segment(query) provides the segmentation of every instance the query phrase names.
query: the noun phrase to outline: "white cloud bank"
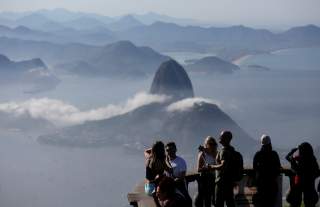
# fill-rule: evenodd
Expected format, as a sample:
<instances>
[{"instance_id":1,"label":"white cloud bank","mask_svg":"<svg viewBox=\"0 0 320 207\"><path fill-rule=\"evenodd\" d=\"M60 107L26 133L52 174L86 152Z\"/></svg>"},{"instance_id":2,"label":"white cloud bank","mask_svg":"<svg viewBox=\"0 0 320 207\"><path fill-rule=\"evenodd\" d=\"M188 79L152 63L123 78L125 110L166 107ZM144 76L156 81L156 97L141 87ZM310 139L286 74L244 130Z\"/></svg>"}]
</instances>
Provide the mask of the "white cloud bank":
<instances>
[{"instance_id":1,"label":"white cloud bank","mask_svg":"<svg viewBox=\"0 0 320 207\"><path fill-rule=\"evenodd\" d=\"M171 104L167 107L167 111L170 112L179 111L177 112L187 111L191 109L195 104L200 104L205 102L206 103L214 104L219 106L222 105L218 102L213 100L200 97L196 97L194 98L189 98L178 101Z\"/></svg>"},{"instance_id":2,"label":"white cloud bank","mask_svg":"<svg viewBox=\"0 0 320 207\"><path fill-rule=\"evenodd\" d=\"M45 119L58 126L66 126L71 125L80 124L86 121L99 120L110 118L117 115L123 114L144 105L147 105L153 103L162 103L168 100L170 97L148 94L143 92L137 94L132 98L128 100L125 104L121 105L108 105L104 107L99 108L85 111L81 111L76 107L60 100L45 98L36 99L32 99L22 102L9 102L0 104L0 112L8 113L18 117L28 115L33 118L40 119Z\"/></svg>"}]
</instances>

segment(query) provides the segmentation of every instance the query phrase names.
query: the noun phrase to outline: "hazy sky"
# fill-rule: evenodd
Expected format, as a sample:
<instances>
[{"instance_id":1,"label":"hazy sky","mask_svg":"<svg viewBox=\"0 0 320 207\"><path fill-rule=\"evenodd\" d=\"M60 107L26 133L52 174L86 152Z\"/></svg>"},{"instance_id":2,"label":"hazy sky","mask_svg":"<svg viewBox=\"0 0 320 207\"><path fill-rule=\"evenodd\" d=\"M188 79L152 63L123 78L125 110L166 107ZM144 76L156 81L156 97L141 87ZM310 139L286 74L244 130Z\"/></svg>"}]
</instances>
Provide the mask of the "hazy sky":
<instances>
[{"instance_id":1,"label":"hazy sky","mask_svg":"<svg viewBox=\"0 0 320 207\"><path fill-rule=\"evenodd\" d=\"M229 24L241 24L255 26L275 25L280 26L301 25L310 23L320 25L320 0L0 0L0 11L21 11L42 9L65 8L74 11L78 11L93 12L110 16L116 16L131 13L145 13L151 11L172 16L204 20L216 23Z\"/></svg>"}]
</instances>

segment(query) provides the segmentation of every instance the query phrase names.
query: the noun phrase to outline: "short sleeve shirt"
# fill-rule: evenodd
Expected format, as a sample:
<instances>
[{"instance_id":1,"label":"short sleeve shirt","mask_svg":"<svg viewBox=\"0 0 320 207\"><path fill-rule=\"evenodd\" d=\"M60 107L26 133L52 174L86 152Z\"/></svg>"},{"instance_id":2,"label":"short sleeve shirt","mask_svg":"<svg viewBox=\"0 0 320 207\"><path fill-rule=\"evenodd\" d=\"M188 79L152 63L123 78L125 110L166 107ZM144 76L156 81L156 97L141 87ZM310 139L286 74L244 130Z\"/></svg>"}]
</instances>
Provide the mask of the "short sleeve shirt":
<instances>
[{"instance_id":1,"label":"short sleeve shirt","mask_svg":"<svg viewBox=\"0 0 320 207\"><path fill-rule=\"evenodd\" d=\"M187 170L187 166L185 160L182 158L178 156L175 156L177 157L173 160L168 161L170 162L171 166L173 169L173 177L178 177L180 173Z\"/></svg>"},{"instance_id":2,"label":"short sleeve shirt","mask_svg":"<svg viewBox=\"0 0 320 207\"><path fill-rule=\"evenodd\" d=\"M232 157L231 150L234 150L231 146L229 147L223 147L219 153L218 153L216 161L217 161L217 164L221 164L223 160L224 161L224 165L222 169L217 170L216 175L216 182L226 179L230 179L229 178L228 176L232 173L230 172L229 172L231 168L230 169L230 165Z\"/></svg>"}]
</instances>

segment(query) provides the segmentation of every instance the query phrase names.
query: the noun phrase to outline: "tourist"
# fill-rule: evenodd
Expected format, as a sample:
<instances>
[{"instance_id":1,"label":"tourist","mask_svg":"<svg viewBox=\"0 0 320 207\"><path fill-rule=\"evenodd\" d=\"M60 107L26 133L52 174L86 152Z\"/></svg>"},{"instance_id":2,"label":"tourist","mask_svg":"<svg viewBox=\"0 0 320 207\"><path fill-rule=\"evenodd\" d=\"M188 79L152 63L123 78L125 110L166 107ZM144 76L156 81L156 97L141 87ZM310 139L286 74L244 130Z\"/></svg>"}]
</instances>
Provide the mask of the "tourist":
<instances>
[{"instance_id":1,"label":"tourist","mask_svg":"<svg viewBox=\"0 0 320 207\"><path fill-rule=\"evenodd\" d=\"M192 205L189 206L186 201L184 197L176 188L175 183L173 178L164 176L160 181L156 189L156 193L152 195L154 195L154 200L157 207L191 207Z\"/></svg>"},{"instance_id":2,"label":"tourist","mask_svg":"<svg viewBox=\"0 0 320 207\"><path fill-rule=\"evenodd\" d=\"M255 155L253 161L253 169L255 173L255 177L257 184L257 192L256 197L255 204L260 207L274 207L276 203L277 196L279 191L278 186L277 179L280 173L281 166L279 157L276 151L272 150L272 146L270 137L266 135L262 135L261 140L261 148Z\"/></svg>"},{"instance_id":3,"label":"tourist","mask_svg":"<svg viewBox=\"0 0 320 207\"><path fill-rule=\"evenodd\" d=\"M177 148L175 143L173 142L168 142L165 147L167 158L167 162L170 166L172 170L172 174L168 173L166 174L171 177L174 178L177 189L181 192L191 205L192 205L192 200L188 192L188 186L185 177L187 169L187 165L185 160L181 157L176 154L177 152Z\"/></svg>"},{"instance_id":4,"label":"tourist","mask_svg":"<svg viewBox=\"0 0 320 207\"><path fill-rule=\"evenodd\" d=\"M291 150L285 158L290 162L292 170L296 173L288 195L287 200L290 204L291 207L301 207L302 197L304 202L305 207L314 207L318 201L318 195L315 188L315 180L319 175L319 167L316 159L314 155L312 146L309 143L305 142L298 146L298 147Z\"/></svg>"},{"instance_id":5,"label":"tourist","mask_svg":"<svg viewBox=\"0 0 320 207\"><path fill-rule=\"evenodd\" d=\"M220 135L219 142L222 146L222 148L219 152L216 160L218 164L208 167L216 170L216 179L215 200L216 198L215 207L224 207L225 202L228 207L234 207L235 203L233 191L235 180L234 173L235 175L234 168L231 166L238 163L232 163L234 159L233 158L235 150L230 144L232 137L232 133L229 131L222 131Z\"/></svg>"},{"instance_id":6,"label":"tourist","mask_svg":"<svg viewBox=\"0 0 320 207\"><path fill-rule=\"evenodd\" d=\"M200 178L198 180L198 193L195 200L195 206L198 207L209 207L213 204L214 206L215 200L215 172L214 170L210 170L208 166L217 164L216 163L217 148L217 144L214 138L210 136L209 136L205 139L204 144L204 146L200 146L199 149L197 165L197 169L200 174Z\"/></svg>"},{"instance_id":7,"label":"tourist","mask_svg":"<svg viewBox=\"0 0 320 207\"><path fill-rule=\"evenodd\" d=\"M170 172L171 170L169 166L166 162L166 157L165 150L163 142L159 141L157 141L152 147L152 148L145 151L146 163L146 177L145 192L150 195L151 195L153 191L154 191L156 186L155 181L157 177L162 176L164 175L165 171L166 171Z\"/></svg>"}]
</instances>

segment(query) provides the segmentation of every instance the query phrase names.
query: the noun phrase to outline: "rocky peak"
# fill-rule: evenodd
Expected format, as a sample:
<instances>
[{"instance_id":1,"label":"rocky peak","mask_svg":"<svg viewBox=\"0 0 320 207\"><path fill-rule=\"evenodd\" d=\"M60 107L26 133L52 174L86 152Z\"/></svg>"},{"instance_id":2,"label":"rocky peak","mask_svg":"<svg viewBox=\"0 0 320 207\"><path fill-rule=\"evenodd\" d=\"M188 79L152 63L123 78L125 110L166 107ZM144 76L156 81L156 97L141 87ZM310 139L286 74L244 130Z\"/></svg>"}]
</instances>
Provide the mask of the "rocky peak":
<instances>
[{"instance_id":1,"label":"rocky peak","mask_svg":"<svg viewBox=\"0 0 320 207\"><path fill-rule=\"evenodd\" d=\"M153 80L152 85L150 91L151 94L158 94L172 96L175 100L187 98L194 97L193 87L188 75L182 66L177 63L177 62L173 60L169 60L167 61L162 63L157 71Z\"/></svg>"}]
</instances>

